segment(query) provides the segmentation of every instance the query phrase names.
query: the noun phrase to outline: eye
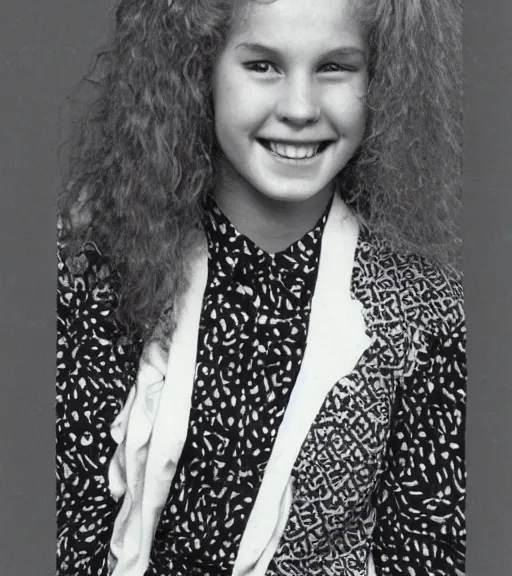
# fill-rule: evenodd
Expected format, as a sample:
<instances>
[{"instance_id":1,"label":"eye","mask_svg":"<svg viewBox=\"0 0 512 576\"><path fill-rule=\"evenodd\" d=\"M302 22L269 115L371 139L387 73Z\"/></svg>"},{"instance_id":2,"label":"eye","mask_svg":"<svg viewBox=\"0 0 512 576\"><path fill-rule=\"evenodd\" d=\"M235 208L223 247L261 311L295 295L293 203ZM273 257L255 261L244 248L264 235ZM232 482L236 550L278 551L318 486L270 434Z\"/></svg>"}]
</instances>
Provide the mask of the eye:
<instances>
[{"instance_id":1,"label":"eye","mask_svg":"<svg viewBox=\"0 0 512 576\"><path fill-rule=\"evenodd\" d=\"M358 70L355 66L346 64L328 63L321 66L320 71L326 73L349 72L354 72Z\"/></svg>"},{"instance_id":2,"label":"eye","mask_svg":"<svg viewBox=\"0 0 512 576\"><path fill-rule=\"evenodd\" d=\"M271 62L267 61L253 61L244 63L244 66L247 70L261 74L266 74L270 72L277 72L276 68Z\"/></svg>"}]
</instances>

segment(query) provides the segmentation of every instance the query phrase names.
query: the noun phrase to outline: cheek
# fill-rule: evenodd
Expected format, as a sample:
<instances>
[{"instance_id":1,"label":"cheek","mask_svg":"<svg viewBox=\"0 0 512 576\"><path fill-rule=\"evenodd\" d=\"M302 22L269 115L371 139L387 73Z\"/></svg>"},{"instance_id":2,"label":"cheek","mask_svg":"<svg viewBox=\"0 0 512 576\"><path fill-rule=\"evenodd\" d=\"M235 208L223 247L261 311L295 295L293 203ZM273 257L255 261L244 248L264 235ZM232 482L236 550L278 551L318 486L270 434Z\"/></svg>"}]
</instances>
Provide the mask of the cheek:
<instances>
[{"instance_id":1,"label":"cheek","mask_svg":"<svg viewBox=\"0 0 512 576\"><path fill-rule=\"evenodd\" d=\"M219 121L229 121L229 129L253 132L272 110L273 94L267 87L255 86L240 69L238 66L230 63L221 63L215 72L213 82L213 92L214 114Z\"/></svg>"},{"instance_id":2,"label":"cheek","mask_svg":"<svg viewBox=\"0 0 512 576\"><path fill-rule=\"evenodd\" d=\"M226 75L222 76L219 75L214 86L214 96L213 100L214 108L215 122L218 130L220 129L224 132L236 132L244 127L247 122L251 112L251 107L242 86L235 80Z\"/></svg>"},{"instance_id":3,"label":"cheek","mask_svg":"<svg viewBox=\"0 0 512 576\"><path fill-rule=\"evenodd\" d=\"M331 120L338 128L347 135L353 135L355 136L364 130L366 119L366 106L364 100L364 91L359 87L352 87L347 86L337 90L333 90L324 97L324 109Z\"/></svg>"}]
</instances>

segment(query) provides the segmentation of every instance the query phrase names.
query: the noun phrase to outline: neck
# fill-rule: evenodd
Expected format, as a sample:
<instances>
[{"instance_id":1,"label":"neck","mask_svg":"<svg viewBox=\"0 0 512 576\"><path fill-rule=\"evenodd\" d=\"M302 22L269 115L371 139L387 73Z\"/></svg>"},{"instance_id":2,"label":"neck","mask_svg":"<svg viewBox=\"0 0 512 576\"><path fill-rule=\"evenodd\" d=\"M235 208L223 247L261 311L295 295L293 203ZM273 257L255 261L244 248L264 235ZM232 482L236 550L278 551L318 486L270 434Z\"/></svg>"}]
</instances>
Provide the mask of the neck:
<instances>
[{"instance_id":1,"label":"neck","mask_svg":"<svg viewBox=\"0 0 512 576\"><path fill-rule=\"evenodd\" d=\"M222 182L215 190L215 199L220 208L238 230L253 241L258 246L269 253L276 253L282 251L301 238L314 227L326 209L332 196L333 190L332 186L327 187L311 198L300 202L293 202L281 201L269 198L258 192L249 193L226 182Z\"/></svg>"}]
</instances>

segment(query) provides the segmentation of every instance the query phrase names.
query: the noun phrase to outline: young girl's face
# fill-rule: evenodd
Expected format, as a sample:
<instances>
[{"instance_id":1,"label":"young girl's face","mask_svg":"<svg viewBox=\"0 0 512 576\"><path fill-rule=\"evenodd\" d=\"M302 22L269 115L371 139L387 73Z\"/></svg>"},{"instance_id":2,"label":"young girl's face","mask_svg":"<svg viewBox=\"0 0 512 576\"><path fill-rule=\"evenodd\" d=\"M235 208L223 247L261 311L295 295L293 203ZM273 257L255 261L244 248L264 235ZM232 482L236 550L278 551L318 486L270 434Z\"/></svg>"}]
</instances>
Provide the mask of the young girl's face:
<instances>
[{"instance_id":1,"label":"young girl's face","mask_svg":"<svg viewBox=\"0 0 512 576\"><path fill-rule=\"evenodd\" d=\"M365 123L365 108L362 100L368 84L366 39L362 27L353 14L352 0L277 0L266 2L250 0L246 13L237 20L215 65L213 98L217 139L223 152L221 175L228 175L242 193L257 194L279 201L304 201L330 189L333 179L352 156L361 142Z\"/></svg>"}]
</instances>

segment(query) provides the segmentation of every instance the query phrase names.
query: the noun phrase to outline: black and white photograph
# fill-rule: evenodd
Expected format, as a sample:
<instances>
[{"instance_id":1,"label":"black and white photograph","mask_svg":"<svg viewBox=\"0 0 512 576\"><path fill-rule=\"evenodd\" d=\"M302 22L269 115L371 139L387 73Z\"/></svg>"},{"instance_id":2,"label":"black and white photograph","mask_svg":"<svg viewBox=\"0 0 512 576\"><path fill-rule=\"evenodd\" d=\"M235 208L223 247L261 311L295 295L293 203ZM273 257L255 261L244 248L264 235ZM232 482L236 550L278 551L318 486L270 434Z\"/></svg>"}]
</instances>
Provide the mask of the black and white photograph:
<instances>
[{"instance_id":1,"label":"black and white photograph","mask_svg":"<svg viewBox=\"0 0 512 576\"><path fill-rule=\"evenodd\" d=\"M44 5L22 0L18 6L2 7L4 86L13 112L2 112L3 184L20 205L5 199L0 286L6 313L1 335L5 358L0 486L7 511L1 525L0 574L76 576L505 576L512 562L512 539L509 533L511 463L509 351L511 347L510 171L510 93L512 72L505 43L491 34L491 17L458 0L71 0ZM496 28L504 29L506 6L495 10Z\"/></svg>"}]
</instances>

